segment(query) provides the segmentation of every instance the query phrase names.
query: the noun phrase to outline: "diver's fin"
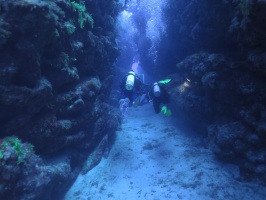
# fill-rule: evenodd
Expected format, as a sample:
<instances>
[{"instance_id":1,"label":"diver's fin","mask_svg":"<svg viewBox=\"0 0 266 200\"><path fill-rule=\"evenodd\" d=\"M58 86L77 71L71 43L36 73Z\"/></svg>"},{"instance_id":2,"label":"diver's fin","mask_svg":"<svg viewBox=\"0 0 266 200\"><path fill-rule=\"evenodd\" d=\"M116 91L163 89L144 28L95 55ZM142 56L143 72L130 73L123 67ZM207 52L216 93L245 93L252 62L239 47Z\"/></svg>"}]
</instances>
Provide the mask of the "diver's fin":
<instances>
[{"instance_id":1,"label":"diver's fin","mask_svg":"<svg viewBox=\"0 0 266 200\"><path fill-rule=\"evenodd\" d=\"M160 84L166 84L170 82L172 80L170 79L165 79L158 82Z\"/></svg>"}]
</instances>

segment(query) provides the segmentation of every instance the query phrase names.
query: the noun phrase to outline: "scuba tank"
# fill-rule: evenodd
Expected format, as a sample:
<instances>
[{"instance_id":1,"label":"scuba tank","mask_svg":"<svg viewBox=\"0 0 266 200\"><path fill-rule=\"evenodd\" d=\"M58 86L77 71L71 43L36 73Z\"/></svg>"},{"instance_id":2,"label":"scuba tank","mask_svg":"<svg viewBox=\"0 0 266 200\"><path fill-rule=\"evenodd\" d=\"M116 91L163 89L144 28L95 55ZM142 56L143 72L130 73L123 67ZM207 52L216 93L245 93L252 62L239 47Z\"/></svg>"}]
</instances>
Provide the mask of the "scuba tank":
<instances>
[{"instance_id":1,"label":"scuba tank","mask_svg":"<svg viewBox=\"0 0 266 200\"><path fill-rule=\"evenodd\" d=\"M159 97L161 93L160 88L157 82L156 81L153 85L153 93L155 97Z\"/></svg>"},{"instance_id":2,"label":"scuba tank","mask_svg":"<svg viewBox=\"0 0 266 200\"><path fill-rule=\"evenodd\" d=\"M135 73L132 71L130 71L127 77L126 84L126 90L132 90L134 86L135 77Z\"/></svg>"}]
</instances>

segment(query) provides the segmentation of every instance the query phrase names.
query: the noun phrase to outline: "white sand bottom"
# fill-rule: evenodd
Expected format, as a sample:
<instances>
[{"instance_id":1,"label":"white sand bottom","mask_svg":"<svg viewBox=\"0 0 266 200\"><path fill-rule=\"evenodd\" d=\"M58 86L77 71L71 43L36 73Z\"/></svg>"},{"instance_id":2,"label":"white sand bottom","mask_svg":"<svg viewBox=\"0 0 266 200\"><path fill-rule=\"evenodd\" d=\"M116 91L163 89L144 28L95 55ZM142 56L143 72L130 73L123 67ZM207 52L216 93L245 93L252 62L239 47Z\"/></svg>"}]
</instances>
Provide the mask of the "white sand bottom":
<instances>
[{"instance_id":1,"label":"white sand bottom","mask_svg":"<svg viewBox=\"0 0 266 200\"><path fill-rule=\"evenodd\" d=\"M122 130L117 132L117 137L115 143L106 159L103 158L99 164L85 175L79 175L76 181L65 196L65 200L102 200L106 199L123 200L135 200L139 199L154 200L172 199L176 200L180 199L185 200L262 200L266 199L266 188L256 183L238 181L239 175L238 169L235 165L223 164L218 161L209 149L204 148L199 138L194 137L190 134L179 131L175 126L172 118L154 114L152 106L153 105L149 104L138 108L130 108L128 111L128 116L124 121L122 125Z\"/></svg>"}]
</instances>

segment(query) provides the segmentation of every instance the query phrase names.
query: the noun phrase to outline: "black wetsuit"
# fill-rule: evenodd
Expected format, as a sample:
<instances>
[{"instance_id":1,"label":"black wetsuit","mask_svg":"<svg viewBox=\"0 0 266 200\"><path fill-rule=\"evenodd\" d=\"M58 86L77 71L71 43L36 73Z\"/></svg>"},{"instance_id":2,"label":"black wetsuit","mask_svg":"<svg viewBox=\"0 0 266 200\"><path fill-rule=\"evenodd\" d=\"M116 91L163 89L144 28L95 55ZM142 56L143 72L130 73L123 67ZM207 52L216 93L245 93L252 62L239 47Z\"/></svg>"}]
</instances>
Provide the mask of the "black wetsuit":
<instances>
[{"instance_id":1,"label":"black wetsuit","mask_svg":"<svg viewBox=\"0 0 266 200\"><path fill-rule=\"evenodd\" d=\"M170 103L170 96L166 90L165 90L163 86L160 86L160 92L161 92L159 97L155 97L153 91L153 86L150 90L148 96L149 94L149 98L151 98L153 102L153 106L156 114L157 113L158 114L161 110L161 106L162 104L166 104Z\"/></svg>"},{"instance_id":2,"label":"black wetsuit","mask_svg":"<svg viewBox=\"0 0 266 200\"><path fill-rule=\"evenodd\" d=\"M141 88L143 84L142 82L137 75L135 75L134 86L132 90L127 90L126 88L126 84L127 76L124 78L123 79L120 85L120 87L122 94L122 98L129 98L129 99L132 103L139 94L140 94Z\"/></svg>"}]
</instances>

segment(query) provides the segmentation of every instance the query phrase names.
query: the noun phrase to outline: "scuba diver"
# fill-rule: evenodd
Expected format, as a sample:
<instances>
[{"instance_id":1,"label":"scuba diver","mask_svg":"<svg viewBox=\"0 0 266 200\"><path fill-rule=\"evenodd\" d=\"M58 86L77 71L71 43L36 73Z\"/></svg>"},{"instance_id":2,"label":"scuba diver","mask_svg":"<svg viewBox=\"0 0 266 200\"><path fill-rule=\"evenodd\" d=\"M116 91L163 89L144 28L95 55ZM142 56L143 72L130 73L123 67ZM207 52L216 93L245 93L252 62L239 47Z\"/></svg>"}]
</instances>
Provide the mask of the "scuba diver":
<instances>
[{"instance_id":1,"label":"scuba diver","mask_svg":"<svg viewBox=\"0 0 266 200\"><path fill-rule=\"evenodd\" d=\"M134 105L134 100L139 96L141 91L141 86L142 88L143 84L141 80L133 70L131 70L125 78L124 77L120 85L121 92L122 96L120 100L119 99L120 109L121 110L123 115L125 115L128 107L132 105Z\"/></svg>"},{"instance_id":2,"label":"scuba diver","mask_svg":"<svg viewBox=\"0 0 266 200\"><path fill-rule=\"evenodd\" d=\"M150 86L148 90L145 94L141 96L140 105L143 105L150 102L153 102L153 107L156 114L161 113L167 116L170 116L171 114L171 110L167 108L166 104L169 104L170 102L170 96L166 90L163 85L170 82L172 80L170 79L166 79L158 82L154 82L152 86Z\"/></svg>"},{"instance_id":3,"label":"scuba diver","mask_svg":"<svg viewBox=\"0 0 266 200\"><path fill-rule=\"evenodd\" d=\"M167 116L171 115L171 111L167 108L166 104L169 104L170 102L170 96L163 86L164 85L157 83L159 82L155 82L152 86L151 90L148 93L150 99L152 99L153 105L154 110L157 115L160 112L165 115Z\"/></svg>"}]
</instances>

